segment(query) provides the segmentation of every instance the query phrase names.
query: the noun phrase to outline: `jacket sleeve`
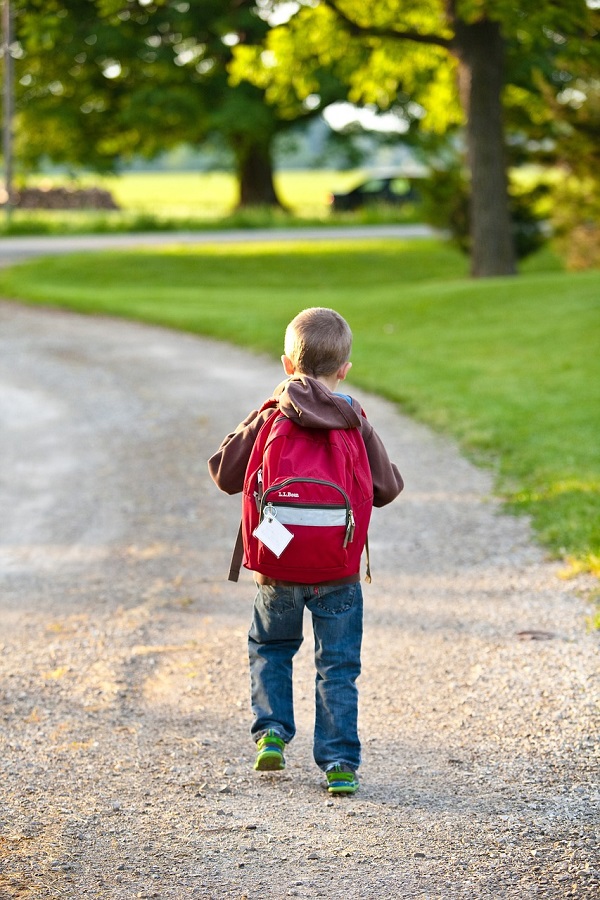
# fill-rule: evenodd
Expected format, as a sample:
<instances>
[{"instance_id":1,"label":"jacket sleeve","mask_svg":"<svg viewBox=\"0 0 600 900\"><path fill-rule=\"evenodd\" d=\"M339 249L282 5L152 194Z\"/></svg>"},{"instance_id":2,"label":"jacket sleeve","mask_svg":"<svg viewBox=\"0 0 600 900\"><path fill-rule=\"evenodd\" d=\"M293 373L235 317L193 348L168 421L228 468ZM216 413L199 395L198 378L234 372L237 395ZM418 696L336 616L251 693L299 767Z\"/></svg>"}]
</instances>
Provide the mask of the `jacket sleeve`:
<instances>
[{"instance_id":1,"label":"jacket sleeve","mask_svg":"<svg viewBox=\"0 0 600 900\"><path fill-rule=\"evenodd\" d=\"M382 441L365 417L362 424L362 430L373 480L374 500L374 507L382 507L393 501L403 489L404 483L397 466L391 462Z\"/></svg>"},{"instance_id":2,"label":"jacket sleeve","mask_svg":"<svg viewBox=\"0 0 600 900\"><path fill-rule=\"evenodd\" d=\"M212 455L208 461L208 467L210 475L218 488L228 494L233 494L242 492L247 465L255 440L262 426L272 413L274 409L262 407L260 411L254 410L238 425L236 429L225 437L216 453Z\"/></svg>"}]
</instances>

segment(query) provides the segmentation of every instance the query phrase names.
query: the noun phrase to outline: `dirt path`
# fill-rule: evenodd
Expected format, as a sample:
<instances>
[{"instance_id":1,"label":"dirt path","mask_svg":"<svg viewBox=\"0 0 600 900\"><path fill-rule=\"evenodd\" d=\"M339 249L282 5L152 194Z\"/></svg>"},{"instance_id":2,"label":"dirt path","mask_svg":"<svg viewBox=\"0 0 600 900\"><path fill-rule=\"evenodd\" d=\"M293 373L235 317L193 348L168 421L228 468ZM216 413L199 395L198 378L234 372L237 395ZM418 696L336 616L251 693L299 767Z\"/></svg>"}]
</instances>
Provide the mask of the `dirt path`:
<instances>
[{"instance_id":1,"label":"dirt path","mask_svg":"<svg viewBox=\"0 0 600 900\"><path fill-rule=\"evenodd\" d=\"M374 583L366 587L366 636L361 684L362 786L355 798L328 798L311 758L312 672L308 634L297 665L298 736L288 750L288 770L275 776L252 773L245 640L253 591L250 576L234 587L224 580L239 511L237 502L216 492L206 473L205 459L227 431L280 379L278 366L221 345L138 325L0 304L0 623L0 769L0 898L282 898L598 898L600 887L598 727L598 635L586 631L587 606L577 593L582 584L562 582L531 541L526 522L500 514L487 474L475 469L445 442L372 397L362 399L407 481L402 501L376 514L371 536Z\"/></svg>"}]
</instances>

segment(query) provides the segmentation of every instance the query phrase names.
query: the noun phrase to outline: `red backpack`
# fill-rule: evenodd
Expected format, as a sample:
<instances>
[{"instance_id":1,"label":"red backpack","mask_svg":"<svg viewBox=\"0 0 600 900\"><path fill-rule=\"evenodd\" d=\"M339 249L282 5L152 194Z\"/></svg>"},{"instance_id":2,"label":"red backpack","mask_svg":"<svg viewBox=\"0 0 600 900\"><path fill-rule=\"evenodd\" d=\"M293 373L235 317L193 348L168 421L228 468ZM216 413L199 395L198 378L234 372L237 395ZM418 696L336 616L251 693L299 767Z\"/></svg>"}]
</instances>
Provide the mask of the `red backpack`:
<instances>
[{"instance_id":1,"label":"red backpack","mask_svg":"<svg viewBox=\"0 0 600 900\"><path fill-rule=\"evenodd\" d=\"M301 427L276 410L261 428L251 453L246 472L242 497L242 514L243 566L279 581L313 585L358 574L373 504L373 482L361 429L315 429ZM232 561L229 579L236 581L240 566ZM367 560L367 581L370 579Z\"/></svg>"}]
</instances>

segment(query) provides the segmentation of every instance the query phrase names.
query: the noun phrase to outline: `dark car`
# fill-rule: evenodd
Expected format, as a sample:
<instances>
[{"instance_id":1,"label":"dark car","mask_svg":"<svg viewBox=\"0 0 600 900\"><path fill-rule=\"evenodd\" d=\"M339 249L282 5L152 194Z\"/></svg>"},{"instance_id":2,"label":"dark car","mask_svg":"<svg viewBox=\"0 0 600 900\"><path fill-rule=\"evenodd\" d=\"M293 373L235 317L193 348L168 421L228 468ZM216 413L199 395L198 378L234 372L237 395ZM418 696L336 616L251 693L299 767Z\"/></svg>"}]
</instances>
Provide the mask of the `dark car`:
<instances>
[{"instance_id":1,"label":"dark car","mask_svg":"<svg viewBox=\"0 0 600 900\"><path fill-rule=\"evenodd\" d=\"M330 198L330 205L333 211L352 211L368 205L390 205L399 206L408 202L414 202L419 199L418 179L399 176L389 176L387 177L373 177L359 184L348 193L331 193Z\"/></svg>"}]
</instances>

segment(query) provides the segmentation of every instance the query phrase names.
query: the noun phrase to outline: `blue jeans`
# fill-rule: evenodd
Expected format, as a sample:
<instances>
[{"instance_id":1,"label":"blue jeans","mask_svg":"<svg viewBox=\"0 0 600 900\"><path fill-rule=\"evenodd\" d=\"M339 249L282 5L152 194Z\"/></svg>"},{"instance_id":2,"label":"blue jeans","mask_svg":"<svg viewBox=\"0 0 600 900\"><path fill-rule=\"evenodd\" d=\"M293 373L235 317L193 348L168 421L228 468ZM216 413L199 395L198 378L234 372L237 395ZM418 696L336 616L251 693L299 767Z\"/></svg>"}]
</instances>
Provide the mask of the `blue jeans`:
<instances>
[{"instance_id":1,"label":"blue jeans","mask_svg":"<svg viewBox=\"0 0 600 900\"><path fill-rule=\"evenodd\" d=\"M256 741L269 729L275 729L287 744L295 735L292 676L293 660L303 641L303 618L305 606L311 611L315 643L316 689L315 701L314 760L323 771L332 763L344 763L356 771L360 764L360 743L358 735L358 695L356 681L360 673L363 603L361 585L357 583L333 587L303 585L285 586L258 586L251 628L248 635L252 707L255 718L251 731Z\"/></svg>"}]
</instances>

